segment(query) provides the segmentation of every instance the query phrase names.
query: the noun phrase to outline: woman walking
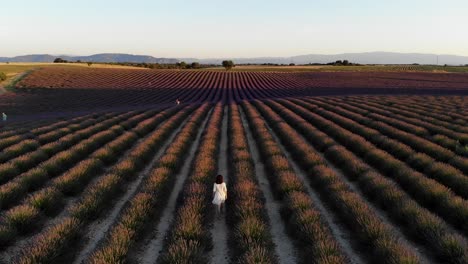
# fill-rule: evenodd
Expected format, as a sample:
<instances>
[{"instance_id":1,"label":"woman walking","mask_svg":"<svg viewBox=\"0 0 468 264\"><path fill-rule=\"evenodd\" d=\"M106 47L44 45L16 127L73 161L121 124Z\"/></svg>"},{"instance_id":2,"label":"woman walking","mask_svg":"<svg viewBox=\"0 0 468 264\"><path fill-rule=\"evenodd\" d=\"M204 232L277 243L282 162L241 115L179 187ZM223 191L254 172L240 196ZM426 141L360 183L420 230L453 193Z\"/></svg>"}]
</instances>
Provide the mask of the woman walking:
<instances>
[{"instance_id":1,"label":"woman walking","mask_svg":"<svg viewBox=\"0 0 468 264\"><path fill-rule=\"evenodd\" d=\"M227 189L226 185L223 180L223 176L221 175L217 175L216 180L214 184L213 190L214 198L212 202L212 203L216 205L217 209L217 214L219 218L220 216L221 208L224 207L224 202L226 201L227 197Z\"/></svg>"}]
</instances>

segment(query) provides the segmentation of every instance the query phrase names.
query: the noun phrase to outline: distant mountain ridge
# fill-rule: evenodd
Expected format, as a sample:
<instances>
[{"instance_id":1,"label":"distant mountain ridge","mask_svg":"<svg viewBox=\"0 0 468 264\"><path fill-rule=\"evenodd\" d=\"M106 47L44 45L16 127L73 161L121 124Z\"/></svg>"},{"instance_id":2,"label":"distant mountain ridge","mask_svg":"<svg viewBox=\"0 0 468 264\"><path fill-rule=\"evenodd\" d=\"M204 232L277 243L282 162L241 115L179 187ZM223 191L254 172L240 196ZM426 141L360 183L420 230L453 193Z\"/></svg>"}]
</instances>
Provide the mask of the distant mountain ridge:
<instances>
[{"instance_id":1,"label":"distant mountain ridge","mask_svg":"<svg viewBox=\"0 0 468 264\"><path fill-rule=\"evenodd\" d=\"M351 62L363 64L411 64L415 63L419 64L436 65L434 64L442 65L446 64L451 65L464 65L468 64L468 56L446 55L415 53L376 52L367 52L365 53L348 53L329 55L313 54L288 57L270 57L248 58L229 58L238 64L245 64L249 63L254 64L268 63L279 64L288 64L292 63L296 64L325 63L334 62L338 60L347 60ZM204 64L220 64L223 59L188 59L179 59L187 62L191 62L195 61Z\"/></svg>"},{"instance_id":2,"label":"distant mountain ridge","mask_svg":"<svg viewBox=\"0 0 468 264\"><path fill-rule=\"evenodd\" d=\"M0 57L0 62L52 62L55 58L59 57L66 60L73 61L80 60L86 62L115 62L150 63L171 64L183 61L188 63L197 62L204 64L219 64L226 59L230 59L239 64L261 64L265 63L282 64L288 64L293 63L298 64L321 63L327 63L339 60L346 60L357 63L366 64L411 64L415 63L432 65L437 64L442 65L446 64L451 65L464 65L468 64L468 56L447 55L443 55L416 53L375 52L367 52L365 53L347 53L331 55L326 55L314 54L286 57L269 57L247 58L216 58L208 59L186 58L158 58L146 55L138 55L115 53L104 53L87 56L56 56L48 54L37 54L12 57Z\"/></svg>"},{"instance_id":3,"label":"distant mountain ridge","mask_svg":"<svg viewBox=\"0 0 468 264\"><path fill-rule=\"evenodd\" d=\"M115 63L120 62L143 63L150 63L171 64L179 62L177 59L169 58L156 58L151 56L143 55L138 55L115 53L102 53L88 56L76 56L58 55L54 56L49 54L38 54L19 56L9 58L7 57L0 57L0 62L52 62L59 57L65 60L71 61L75 61L80 60L84 62L104 62Z\"/></svg>"}]
</instances>

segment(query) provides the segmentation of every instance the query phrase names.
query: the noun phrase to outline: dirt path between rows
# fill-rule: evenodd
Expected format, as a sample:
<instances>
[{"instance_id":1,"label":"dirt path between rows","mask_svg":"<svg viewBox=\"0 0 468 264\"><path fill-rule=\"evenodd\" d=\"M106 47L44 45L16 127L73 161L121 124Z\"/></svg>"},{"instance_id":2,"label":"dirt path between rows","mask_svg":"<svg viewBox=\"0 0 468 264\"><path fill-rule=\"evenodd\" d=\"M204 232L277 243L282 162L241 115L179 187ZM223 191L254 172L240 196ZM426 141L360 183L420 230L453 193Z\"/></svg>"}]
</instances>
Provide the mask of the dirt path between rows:
<instances>
[{"instance_id":1,"label":"dirt path between rows","mask_svg":"<svg viewBox=\"0 0 468 264\"><path fill-rule=\"evenodd\" d=\"M183 188L184 184L190 173L192 162L200 143L202 134L207 124L213 110L211 109L200 127L187 156L184 164L178 174L174 176L176 179L165 208L164 208L158 223L157 219L154 224L156 225L148 238L143 239L135 248L138 248L137 252L131 252L130 257L136 263L155 263L161 253L170 228L175 216L175 212L179 195Z\"/></svg>"},{"instance_id":2,"label":"dirt path between rows","mask_svg":"<svg viewBox=\"0 0 468 264\"><path fill-rule=\"evenodd\" d=\"M144 179L147 177L154 165L164 152L164 151L184 125L188 119L187 117L182 124L174 131L171 134L165 142L156 153L153 158L132 182L127 184L127 188L124 194L112 208L110 212L105 217L100 219L100 221L93 221L86 229L86 233L81 241L86 241L83 248L81 249L73 262L75 264L84 263L91 253L96 249L99 244L105 237L122 212L128 202L136 193ZM135 146L143 140L142 138L133 146ZM121 159L126 158L124 154ZM165 124L163 122L159 125Z\"/></svg>"},{"instance_id":3,"label":"dirt path between rows","mask_svg":"<svg viewBox=\"0 0 468 264\"><path fill-rule=\"evenodd\" d=\"M213 248L211 252L211 263L216 264L221 263L225 263L229 262L228 245L228 230L226 222L226 213L224 213L221 218L215 217L213 225L211 229L211 234L213 241ZM228 185L228 175L229 177L228 168L228 122L227 107L225 106L223 111L223 115L221 132L221 136L218 158L218 174L223 175L224 180Z\"/></svg>"},{"instance_id":4,"label":"dirt path between rows","mask_svg":"<svg viewBox=\"0 0 468 264\"><path fill-rule=\"evenodd\" d=\"M266 124L270 132L280 148L289 161L295 173L305 184L306 191L312 200L315 207L320 213L322 217L330 228L332 235L337 241L344 253L350 261L350 263L360 264L367 263L361 252L358 251L353 243L353 234L346 228L344 223L342 223L334 211L325 203L317 192L312 189L311 184L305 171L301 169L299 165L295 161L291 154L285 147L277 136L268 124Z\"/></svg>"},{"instance_id":5,"label":"dirt path between rows","mask_svg":"<svg viewBox=\"0 0 468 264\"><path fill-rule=\"evenodd\" d=\"M30 70L22 72L19 73L16 73L16 75L8 79L2 83L0 83L0 95L1 95L8 92L8 91L5 87L17 82L23 78L28 74L30 73Z\"/></svg>"},{"instance_id":6,"label":"dirt path between rows","mask_svg":"<svg viewBox=\"0 0 468 264\"><path fill-rule=\"evenodd\" d=\"M1 95L7 92L7 91L1 83L0 85L0 95Z\"/></svg>"},{"instance_id":7,"label":"dirt path between rows","mask_svg":"<svg viewBox=\"0 0 468 264\"><path fill-rule=\"evenodd\" d=\"M278 257L280 263L297 263L297 252L294 246L294 241L289 237L285 228L285 224L280 214L281 206L281 202L275 199L272 190L271 186L266 175L266 171L262 162L257 144L254 138L250 127L241 108L241 117L246 134L249 147L255 166L255 173L261 190L265 198L265 205L270 222L270 230L275 247L276 254Z\"/></svg>"}]
</instances>

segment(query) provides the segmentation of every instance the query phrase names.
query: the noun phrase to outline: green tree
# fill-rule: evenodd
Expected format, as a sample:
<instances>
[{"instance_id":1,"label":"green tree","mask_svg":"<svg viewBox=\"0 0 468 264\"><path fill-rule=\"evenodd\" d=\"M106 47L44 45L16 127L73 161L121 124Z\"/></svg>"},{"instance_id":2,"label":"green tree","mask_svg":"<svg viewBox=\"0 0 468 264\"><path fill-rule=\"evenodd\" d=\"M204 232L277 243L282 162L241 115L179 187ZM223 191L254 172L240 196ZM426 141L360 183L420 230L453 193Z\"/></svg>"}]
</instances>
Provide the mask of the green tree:
<instances>
[{"instance_id":1,"label":"green tree","mask_svg":"<svg viewBox=\"0 0 468 264\"><path fill-rule=\"evenodd\" d=\"M57 63L67 63L68 61L61 58L57 58L52 62Z\"/></svg>"},{"instance_id":2,"label":"green tree","mask_svg":"<svg viewBox=\"0 0 468 264\"><path fill-rule=\"evenodd\" d=\"M7 77L5 73L4 72L0 72L0 81L3 81L7 79Z\"/></svg>"},{"instance_id":3,"label":"green tree","mask_svg":"<svg viewBox=\"0 0 468 264\"><path fill-rule=\"evenodd\" d=\"M90 66L94 63L91 62L87 62L87 65Z\"/></svg>"},{"instance_id":4,"label":"green tree","mask_svg":"<svg viewBox=\"0 0 468 264\"><path fill-rule=\"evenodd\" d=\"M200 64L198 62L194 62L191 64L191 68L196 69L200 68Z\"/></svg>"},{"instance_id":5,"label":"green tree","mask_svg":"<svg viewBox=\"0 0 468 264\"><path fill-rule=\"evenodd\" d=\"M225 60L222 62L222 66L227 70L225 71L231 70L234 66L235 68L235 65L233 61L231 60Z\"/></svg>"},{"instance_id":6,"label":"green tree","mask_svg":"<svg viewBox=\"0 0 468 264\"><path fill-rule=\"evenodd\" d=\"M187 68L187 66L186 62L183 61L181 62L176 63L176 66L181 69L183 69Z\"/></svg>"}]
</instances>

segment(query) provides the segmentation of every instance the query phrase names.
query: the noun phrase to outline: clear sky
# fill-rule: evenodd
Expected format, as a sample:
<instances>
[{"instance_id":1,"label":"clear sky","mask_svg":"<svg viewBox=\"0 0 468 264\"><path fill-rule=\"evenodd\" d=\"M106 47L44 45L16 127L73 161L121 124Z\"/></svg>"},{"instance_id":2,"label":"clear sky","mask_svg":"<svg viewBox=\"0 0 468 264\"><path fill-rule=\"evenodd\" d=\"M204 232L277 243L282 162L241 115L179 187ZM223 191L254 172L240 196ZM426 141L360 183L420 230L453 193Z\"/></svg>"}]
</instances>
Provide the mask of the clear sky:
<instances>
[{"instance_id":1,"label":"clear sky","mask_svg":"<svg viewBox=\"0 0 468 264\"><path fill-rule=\"evenodd\" d=\"M468 0L234 0L230 1L220 0L130 0L11 0L0 3L0 56L11 56L38 53L81 55L108 52L152 55L158 57L195 57L199 58L230 57L289 56L309 54L331 54L351 52L386 51L468 55Z\"/></svg>"}]
</instances>

